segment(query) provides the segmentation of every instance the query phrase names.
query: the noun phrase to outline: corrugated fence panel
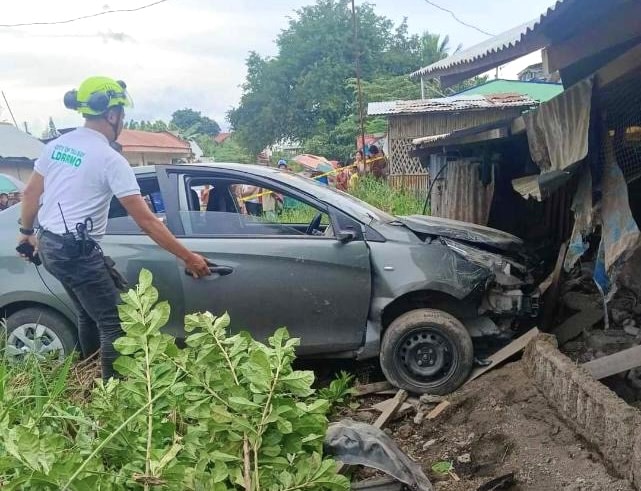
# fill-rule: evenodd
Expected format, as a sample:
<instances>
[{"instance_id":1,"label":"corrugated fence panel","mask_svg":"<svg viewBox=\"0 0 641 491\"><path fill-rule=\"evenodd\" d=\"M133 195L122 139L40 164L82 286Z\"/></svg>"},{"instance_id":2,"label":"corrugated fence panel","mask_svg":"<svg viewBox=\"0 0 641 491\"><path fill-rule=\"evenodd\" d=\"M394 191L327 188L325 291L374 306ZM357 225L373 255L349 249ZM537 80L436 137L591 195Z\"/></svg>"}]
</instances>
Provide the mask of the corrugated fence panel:
<instances>
[{"instance_id":1,"label":"corrugated fence panel","mask_svg":"<svg viewBox=\"0 0 641 491\"><path fill-rule=\"evenodd\" d=\"M481 225L487 225L494 192L494 178L489 185L484 185L480 178L480 163L470 163L466 161L450 161L446 173L446 178L439 181L434 187L431 201L432 205L431 210L432 215L452 219L464 221Z\"/></svg>"}]
</instances>

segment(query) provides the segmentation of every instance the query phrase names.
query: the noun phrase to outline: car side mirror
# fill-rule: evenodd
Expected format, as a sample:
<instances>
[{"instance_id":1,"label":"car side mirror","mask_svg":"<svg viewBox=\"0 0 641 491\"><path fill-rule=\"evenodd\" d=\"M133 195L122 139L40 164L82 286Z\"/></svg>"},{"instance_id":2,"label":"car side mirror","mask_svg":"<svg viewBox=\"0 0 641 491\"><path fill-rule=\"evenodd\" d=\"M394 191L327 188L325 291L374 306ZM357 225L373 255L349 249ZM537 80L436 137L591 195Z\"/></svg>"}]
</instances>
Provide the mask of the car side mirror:
<instances>
[{"instance_id":1,"label":"car side mirror","mask_svg":"<svg viewBox=\"0 0 641 491\"><path fill-rule=\"evenodd\" d=\"M353 230L347 229L345 230L341 230L336 234L336 238L343 244L349 243L350 242L356 239L356 234Z\"/></svg>"}]
</instances>

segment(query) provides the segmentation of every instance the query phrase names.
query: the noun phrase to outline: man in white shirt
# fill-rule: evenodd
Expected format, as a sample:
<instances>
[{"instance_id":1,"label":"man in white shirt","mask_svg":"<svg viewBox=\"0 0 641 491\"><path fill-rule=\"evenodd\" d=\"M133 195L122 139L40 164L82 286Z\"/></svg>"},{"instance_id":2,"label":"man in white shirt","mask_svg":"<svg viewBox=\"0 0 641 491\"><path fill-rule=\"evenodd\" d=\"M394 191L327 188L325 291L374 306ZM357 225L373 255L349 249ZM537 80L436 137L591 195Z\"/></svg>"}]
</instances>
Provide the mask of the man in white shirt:
<instances>
[{"instance_id":1,"label":"man in white shirt","mask_svg":"<svg viewBox=\"0 0 641 491\"><path fill-rule=\"evenodd\" d=\"M69 91L64 98L65 106L81 113L85 119L85 125L49 143L35 164L33 173L23 193L19 244L26 244L36 247L46 269L61 282L74 303L78 314L78 336L83 356L89 356L100 347L103 379L113 376L113 362L118 355L112 343L122 334L117 306L120 302L120 292L98 244L105 232L111 199L115 195L132 218L156 243L184 261L187 268L196 278L210 274L207 261L201 256L186 249L151 211L141 196L134 172L125 158L111 147L122 131L124 118L124 107L132 105L124 83L104 77L91 77L83 82L77 91ZM34 234L34 222L37 215L40 229L37 240Z\"/></svg>"}]
</instances>

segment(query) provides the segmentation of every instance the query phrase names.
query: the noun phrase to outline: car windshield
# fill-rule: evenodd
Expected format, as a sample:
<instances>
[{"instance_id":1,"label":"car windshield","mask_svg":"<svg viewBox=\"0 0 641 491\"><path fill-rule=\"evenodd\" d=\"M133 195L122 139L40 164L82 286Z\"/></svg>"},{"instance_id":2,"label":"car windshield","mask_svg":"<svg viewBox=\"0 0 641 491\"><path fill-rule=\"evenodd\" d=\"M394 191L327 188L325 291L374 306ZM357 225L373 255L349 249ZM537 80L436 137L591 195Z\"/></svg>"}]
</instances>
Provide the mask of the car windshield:
<instances>
[{"instance_id":1,"label":"car windshield","mask_svg":"<svg viewBox=\"0 0 641 491\"><path fill-rule=\"evenodd\" d=\"M316 180L288 172L280 172L277 173L279 180L312 195L316 198L341 210L368 224L372 220L380 222L388 223L397 221L397 218L347 193L329 187Z\"/></svg>"}]
</instances>

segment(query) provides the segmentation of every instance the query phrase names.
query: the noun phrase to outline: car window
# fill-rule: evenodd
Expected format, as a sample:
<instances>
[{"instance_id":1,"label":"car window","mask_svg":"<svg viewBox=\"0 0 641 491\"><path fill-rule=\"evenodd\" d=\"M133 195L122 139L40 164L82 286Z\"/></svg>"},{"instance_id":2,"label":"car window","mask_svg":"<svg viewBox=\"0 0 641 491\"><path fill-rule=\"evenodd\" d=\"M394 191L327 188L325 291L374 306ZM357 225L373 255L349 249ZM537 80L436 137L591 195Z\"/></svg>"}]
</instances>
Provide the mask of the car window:
<instances>
[{"instance_id":1,"label":"car window","mask_svg":"<svg viewBox=\"0 0 641 491\"><path fill-rule=\"evenodd\" d=\"M181 201L180 217L186 234L193 236L291 236L334 237L328 214L293 196L246 181L242 182L229 179L207 179L190 176L185 178L185 192Z\"/></svg>"},{"instance_id":2,"label":"car window","mask_svg":"<svg viewBox=\"0 0 641 491\"><path fill-rule=\"evenodd\" d=\"M107 234L143 234L143 232L130 216L117 198L113 196L110 206L107 225ZM153 178L143 178L139 179L139 185L141 190L141 194L151 211L160 218L164 217L165 213L165 209L164 204L157 179Z\"/></svg>"}]
</instances>

